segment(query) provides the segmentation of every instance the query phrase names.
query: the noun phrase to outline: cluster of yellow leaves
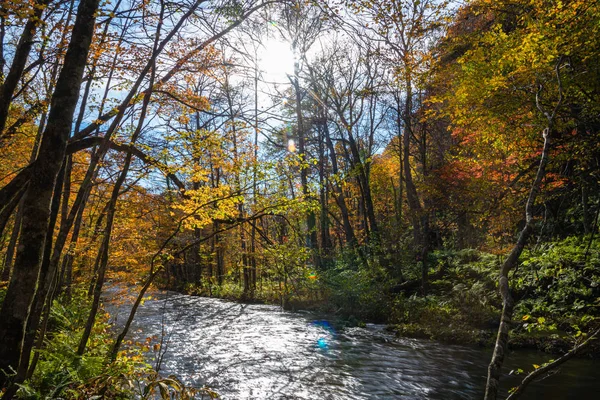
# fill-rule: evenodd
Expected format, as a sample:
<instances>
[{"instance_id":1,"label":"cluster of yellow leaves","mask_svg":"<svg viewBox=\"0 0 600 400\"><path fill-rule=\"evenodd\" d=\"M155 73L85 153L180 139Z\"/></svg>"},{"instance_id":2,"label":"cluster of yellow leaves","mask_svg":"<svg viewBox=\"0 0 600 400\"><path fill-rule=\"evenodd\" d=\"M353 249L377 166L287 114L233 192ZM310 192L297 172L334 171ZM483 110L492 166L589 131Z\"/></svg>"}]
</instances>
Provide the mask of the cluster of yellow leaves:
<instances>
[{"instance_id":1,"label":"cluster of yellow leaves","mask_svg":"<svg viewBox=\"0 0 600 400\"><path fill-rule=\"evenodd\" d=\"M235 193L229 185L221 185L217 187L203 186L199 188L186 191L186 198L174 206L174 210L179 210L185 215L189 215L192 217L185 219L184 226L189 229L202 228L210 224L215 220L233 220L239 213L239 206L243 201L243 197Z\"/></svg>"}]
</instances>

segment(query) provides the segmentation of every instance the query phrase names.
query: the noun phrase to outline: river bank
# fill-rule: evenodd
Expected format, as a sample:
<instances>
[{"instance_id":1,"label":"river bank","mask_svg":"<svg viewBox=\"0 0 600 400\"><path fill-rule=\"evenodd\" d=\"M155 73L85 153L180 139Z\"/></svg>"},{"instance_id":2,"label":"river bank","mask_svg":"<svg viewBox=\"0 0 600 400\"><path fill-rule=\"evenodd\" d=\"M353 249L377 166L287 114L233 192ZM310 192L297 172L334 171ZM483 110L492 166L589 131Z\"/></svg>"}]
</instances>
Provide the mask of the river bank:
<instances>
[{"instance_id":1,"label":"river bank","mask_svg":"<svg viewBox=\"0 0 600 400\"><path fill-rule=\"evenodd\" d=\"M441 343L461 345L474 345L489 349L493 347L497 332L497 326L499 319L499 310L495 313L488 313L482 318L482 311L478 309L476 318L472 318L468 315L449 312L441 307L427 308L433 301L424 301L417 305L412 305L412 311L402 322L398 322L398 311L391 308L387 311L388 320L372 319L367 315L361 315L331 303L324 299L319 300L292 298L285 300L262 297L245 297L241 291L229 291L223 296L206 296L207 292L188 285L188 288L179 288L178 293L193 296L215 298L250 305L264 305L279 306L284 310L292 312L298 311L308 312L331 317L332 322L336 327L345 328L363 327L370 323L387 324L386 330L398 337L433 340ZM528 331L526 321L516 321L510 335L509 346L513 349L535 350L554 355L564 354L572 348L577 339L565 332L533 330ZM600 343L593 342L588 349L576 357L600 359ZM447 304L449 298L436 299L443 304Z\"/></svg>"}]
</instances>

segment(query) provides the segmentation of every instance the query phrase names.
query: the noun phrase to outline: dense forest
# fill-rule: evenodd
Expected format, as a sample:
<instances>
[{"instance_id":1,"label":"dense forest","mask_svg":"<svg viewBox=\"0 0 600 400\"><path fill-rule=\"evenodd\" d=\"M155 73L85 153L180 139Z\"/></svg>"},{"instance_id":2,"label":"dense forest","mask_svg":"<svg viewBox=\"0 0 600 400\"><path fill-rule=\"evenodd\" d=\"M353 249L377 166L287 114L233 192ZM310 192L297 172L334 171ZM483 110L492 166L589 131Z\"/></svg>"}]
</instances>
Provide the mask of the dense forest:
<instances>
[{"instance_id":1,"label":"dense forest","mask_svg":"<svg viewBox=\"0 0 600 400\"><path fill-rule=\"evenodd\" d=\"M133 398L215 396L211 389L187 389L179 380L154 374L127 339L136 311L154 289L330 313L350 327L370 322L385 323L399 335L492 348L484 398L497 399L502 369L509 348L533 347L562 355L554 361L521 371L523 381L508 398L517 398L527 385L579 353L600 354L593 340L600 326L600 242L597 238L600 192L600 3L587 0L405 0L31 0L0 3L0 370L1 398ZM103 307L108 287L125 287L133 298L128 320L116 329ZM145 383L140 394L128 383L135 378Z\"/></svg>"}]
</instances>

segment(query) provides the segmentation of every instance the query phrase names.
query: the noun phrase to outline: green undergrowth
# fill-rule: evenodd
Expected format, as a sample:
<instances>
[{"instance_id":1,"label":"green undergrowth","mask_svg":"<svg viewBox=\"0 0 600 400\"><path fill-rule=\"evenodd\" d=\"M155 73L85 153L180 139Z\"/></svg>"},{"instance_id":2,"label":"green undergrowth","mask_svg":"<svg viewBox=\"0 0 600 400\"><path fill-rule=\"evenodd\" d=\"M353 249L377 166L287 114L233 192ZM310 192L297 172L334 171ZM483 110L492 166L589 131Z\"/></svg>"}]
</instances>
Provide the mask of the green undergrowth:
<instances>
[{"instance_id":1,"label":"green undergrowth","mask_svg":"<svg viewBox=\"0 0 600 400\"><path fill-rule=\"evenodd\" d=\"M514 348L522 347L535 348L549 352L563 352L582 339L600 323L600 247L597 241L590 244L589 238L571 237L562 240L545 244L523 253L518 268L510 274L510 283L513 296L516 302L509 344ZM395 331L400 335L429 338L449 342L491 345L495 339L501 311L501 300L497 290L497 276L503 258L473 250L435 252L432 257L436 267L445 269L442 277L431 282L427 296L400 294L395 300L393 313L390 320ZM591 353L600 354L598 345L593 345Z\"/></svg>"},{"instance_id":2,"label":"green undergrowth","mask_svg":"<svg viewBox=\"0 0 600 400\"><path fill-rule=\"evenodd\" d=\"M175 377L164 378L155 373L143 358L144 344L128 346L118 354L117 361L109 362L107 358L116 336L109 322L109 315L103 312L99 313L85 352L83 356L77 355L76 351L90 307L90 302L84 289L74 290L73 298L69 301L63 298L54 301L49 320L48 331L43 347L39 352L39 361L32 377L21 384L17 394L18 399L40 400L45 399L153 399L157 398L168 399L174 398L183 399L193 398L194 393L200 393L211 399L213 393L207 390L196 390L187 388Z\"/></svg>"}]
</instances>

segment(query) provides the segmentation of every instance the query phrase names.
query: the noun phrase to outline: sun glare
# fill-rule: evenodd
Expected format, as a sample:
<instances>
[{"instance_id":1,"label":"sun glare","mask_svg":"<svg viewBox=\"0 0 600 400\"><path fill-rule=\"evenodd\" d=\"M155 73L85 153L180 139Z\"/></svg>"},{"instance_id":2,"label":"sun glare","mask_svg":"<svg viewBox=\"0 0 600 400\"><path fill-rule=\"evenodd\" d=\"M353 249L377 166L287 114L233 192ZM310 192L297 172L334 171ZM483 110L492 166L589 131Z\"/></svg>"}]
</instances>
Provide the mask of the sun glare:
<instances>
[{"instance_id":1,"label":"sun glare","mask_svg":"<svg viewBox=\"0 0 600 400\"><path fill-rule=\"evenodd\" d=\"M264 46L259 54L259 67L263 74L265 79L272 82L281 83L288 83L288 75L293 73L294 69L294 56L290 44L270 37L264 44Z\"/></svg>"},{"instance_id":2,"label":"sun glare","mask_svg":"<svg viewBox=\"0 0 600 400\"><path fill-rule=\"evenodd\" d=\"M288 142L288 151L292 153L296 152L296 145L294 139L289 139Z\"/></svg>"}]
</instances>

